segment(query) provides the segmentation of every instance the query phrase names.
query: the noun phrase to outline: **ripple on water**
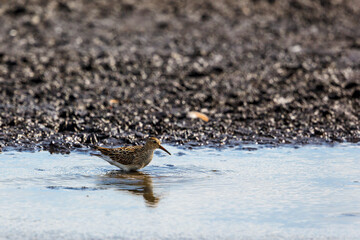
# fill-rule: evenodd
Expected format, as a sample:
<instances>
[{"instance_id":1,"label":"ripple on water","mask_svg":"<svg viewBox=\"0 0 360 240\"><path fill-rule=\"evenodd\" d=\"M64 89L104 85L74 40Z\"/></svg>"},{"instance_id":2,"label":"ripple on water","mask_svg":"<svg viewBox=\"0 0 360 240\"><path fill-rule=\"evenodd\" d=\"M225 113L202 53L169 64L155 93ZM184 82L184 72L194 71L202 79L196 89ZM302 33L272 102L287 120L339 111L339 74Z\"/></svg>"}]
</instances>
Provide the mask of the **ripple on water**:
<instances>
[{"instance_id":1,"label":"ripple on water","mask_svg":"<svg viewBox=\"0 0 360 240\"><path fill-rule=\"evenodd\" d=\"M0 154L0 221L3 225L0 229L0 237L16 238L15 233L20 232L25 236L47 236L51 233L53 238L64 236L79 236L79 239L131 238L154 239L200 239L264 239L270 236L274 238L301 239L317 238L330 239L358 239L360 235L359 225L360 193L359 182L360 166L359 162L360 146L337 147L313 146L296 148L267 148L222 150L208 149L182 150L166 145L173 156L158 154L151 164L139 172L125 173L99 159L83 153L73 153L67 156L45 153L8 153ZM138 228L140 222L142 227Z\"/></svg>"}]
</instances>

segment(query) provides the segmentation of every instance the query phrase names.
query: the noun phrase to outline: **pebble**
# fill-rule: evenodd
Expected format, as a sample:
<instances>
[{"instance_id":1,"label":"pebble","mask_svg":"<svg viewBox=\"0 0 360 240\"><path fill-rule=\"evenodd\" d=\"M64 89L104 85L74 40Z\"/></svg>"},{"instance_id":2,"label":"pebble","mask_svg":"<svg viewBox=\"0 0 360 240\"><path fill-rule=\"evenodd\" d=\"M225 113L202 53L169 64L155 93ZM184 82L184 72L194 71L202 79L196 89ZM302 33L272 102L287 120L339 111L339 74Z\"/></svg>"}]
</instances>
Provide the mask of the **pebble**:
<instances>
[{"instance_id":1,"label":"pebble","mask_svg":"<svg viewBox=\"0 0 360 240\"><path fill-rule=\"evenodd\" d=\"M351 2L335 5L329 0L325 6L315 3L310 5L299 1L268 1L258 4L254 1L220 1L216 4L208 1L200 9L197 4L166 1L160 6L156 4L134 5L119 2L116 9L113 1L70 1L49 4L45 1L35 0L29 3L5 1L0 7L0 22L7 22L0 27L0 31L5 33L0 40L0 146L3 150L10 146L23 150L40 148L55 152L64 152L101 143L111 145L134 144L151 135L159 136L165 142L191 147L205 145L214 146L246 143L277 144L315 143L324 142L360 142L360 87L358 66L359 60L356 13L349 11ZM343 20L340 24L332 21L334 15ZM326 22L332 22L336 26L327 27Z\"/></svg>"}]
</instances>

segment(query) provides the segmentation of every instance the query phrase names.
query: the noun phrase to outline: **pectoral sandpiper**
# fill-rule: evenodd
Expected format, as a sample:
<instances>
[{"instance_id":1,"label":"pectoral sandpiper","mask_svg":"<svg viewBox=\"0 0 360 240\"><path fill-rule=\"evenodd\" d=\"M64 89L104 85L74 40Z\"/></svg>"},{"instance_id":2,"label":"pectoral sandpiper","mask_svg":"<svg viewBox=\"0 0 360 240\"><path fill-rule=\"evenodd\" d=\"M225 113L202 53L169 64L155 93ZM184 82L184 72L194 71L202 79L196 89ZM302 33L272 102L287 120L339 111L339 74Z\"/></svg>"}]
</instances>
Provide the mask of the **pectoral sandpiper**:
<instances>
[{"instance_id":1,"label":"pectoral sandpiper","mask_svg":"<svg viewBox=\"0 0 360 240\"><path fill-rule=\"evenodd\" d=\"M103 159L113 165L116 166L125 171L134 171L143 168L149 164L153 158L153 154L156 149L160 149L166 152L171 155L165 148L161 146L160 140L154 137L152 137L147 140L145 145L115 148L106 148L97 146L93 147L101 152L101 154L93 154Z\"/></svg>"}]
</instances>

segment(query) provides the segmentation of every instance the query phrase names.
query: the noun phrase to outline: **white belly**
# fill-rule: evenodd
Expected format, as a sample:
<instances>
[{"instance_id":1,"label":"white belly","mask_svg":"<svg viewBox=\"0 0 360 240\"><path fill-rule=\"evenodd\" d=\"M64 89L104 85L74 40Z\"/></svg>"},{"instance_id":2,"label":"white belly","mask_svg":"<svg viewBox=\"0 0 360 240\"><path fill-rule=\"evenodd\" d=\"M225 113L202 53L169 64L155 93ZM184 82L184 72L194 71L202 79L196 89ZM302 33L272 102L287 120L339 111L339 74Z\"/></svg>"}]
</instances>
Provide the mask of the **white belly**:
<instances>
[{"instance_id":1,"label":"white belly","mask_svg":"<svg viewBox=\"0 0 360 240\"><path fill-rule=\"evenodd\" d=\"M153 157L153 154L149 154L144 161L140 164L128 165L124 165L118 162L114 161L108 156L100 154L99 155L95 155L101 158L111 164L125 171L132 171L137 170L143 168L148 165L151 161Z\"/></svg>"},{"instance_id":2,"label":"white belly","mask_svg":"<svg viewBox=\"0 0 360 240\"><path fill-rule=\"evenodd\" d=\"M137 170L136 169L135 167L135 169L131 168L131 165L124 165L120 163L113 161L109 156L101 155L96 155L98 156L109 163L125 171Z\"/></svg>"}]
</instances>

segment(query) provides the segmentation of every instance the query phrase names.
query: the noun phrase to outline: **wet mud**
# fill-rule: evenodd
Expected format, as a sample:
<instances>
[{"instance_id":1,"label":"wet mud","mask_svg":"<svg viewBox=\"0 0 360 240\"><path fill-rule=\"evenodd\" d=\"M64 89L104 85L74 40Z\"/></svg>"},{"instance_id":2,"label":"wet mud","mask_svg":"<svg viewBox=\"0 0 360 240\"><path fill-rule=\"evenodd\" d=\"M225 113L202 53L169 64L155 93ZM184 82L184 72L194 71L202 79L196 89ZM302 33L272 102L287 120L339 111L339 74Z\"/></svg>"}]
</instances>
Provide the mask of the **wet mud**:
<instances>
[{"instance_id":1,"label":"wet mud","mask_svg":"<svg viewBox=\"0 0 360 240\"><path fill-rule=\"evenodd\" d=\"M360 5L357 0L339 1L260 0L230 1L177 1L157 0L145 1L85 0L63 1L1 1L0 13L0 148L13 147L20 149L38 148L53 151L66 151L95 144L117 145L137 142L149 135L161 137L167 143L192 145L235 145L243 142L280 144L285 143L360 142L360 29L358 23L360 16ZM208 122L187 117L190 111L201 112L209 118Z\"/></svg>"}]
</instances>

